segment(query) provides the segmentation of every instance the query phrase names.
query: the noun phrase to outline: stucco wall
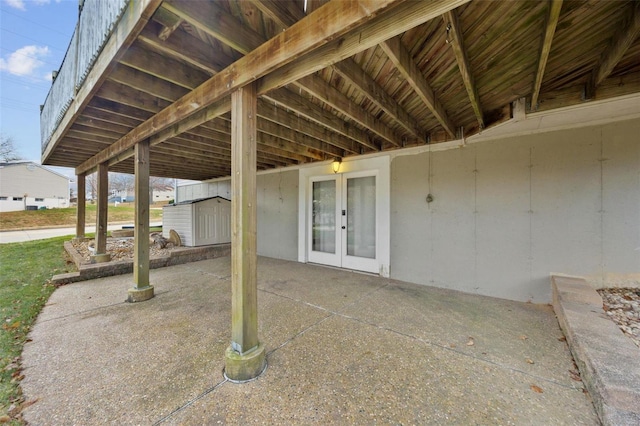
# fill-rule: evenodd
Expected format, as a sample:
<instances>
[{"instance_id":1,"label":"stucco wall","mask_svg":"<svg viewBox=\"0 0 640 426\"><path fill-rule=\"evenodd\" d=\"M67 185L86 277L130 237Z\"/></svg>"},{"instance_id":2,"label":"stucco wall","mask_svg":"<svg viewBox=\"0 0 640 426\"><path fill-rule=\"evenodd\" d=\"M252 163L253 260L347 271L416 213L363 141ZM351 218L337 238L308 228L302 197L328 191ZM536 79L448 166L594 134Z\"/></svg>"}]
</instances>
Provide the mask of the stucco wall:
<instances>
[{"instance_id":1,"label":"stucco wall","mask_svg":"<svg viewBox=\"0 0 640 426\"><path fill-rule=\"evenodd\" d=\"M275 173L261 174L257 176L257 201L258 219L257 242L259 255L288 260L298 260L298 170L290 170Z\"/></svg>"},{"instance_id":2,"label":"stucco wall","mask_svg":"<svg viewBox=\"0 0 640 426\"><path fill-rule=\"evenodd\" d=\"M523 301L549 302L551 297L549 278L550 272L584 275L614 284L640 275L640 119L607 125L547 133L472 144L460 149L394 157L391 167L391 278ZM425 202L428 193L435 197L432 203Z\"/></svg>"}]
</instances>

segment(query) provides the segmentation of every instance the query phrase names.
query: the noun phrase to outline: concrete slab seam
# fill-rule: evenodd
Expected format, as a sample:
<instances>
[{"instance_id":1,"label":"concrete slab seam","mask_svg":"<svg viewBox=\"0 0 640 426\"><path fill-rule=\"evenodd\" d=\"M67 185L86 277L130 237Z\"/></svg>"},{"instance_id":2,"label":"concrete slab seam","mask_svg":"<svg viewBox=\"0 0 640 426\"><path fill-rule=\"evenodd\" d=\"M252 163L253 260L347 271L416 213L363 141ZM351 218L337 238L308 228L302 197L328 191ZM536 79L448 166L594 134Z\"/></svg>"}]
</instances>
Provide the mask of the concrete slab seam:
<instances>
[{"instance_id":1,"label":"concrete slab seam","mask_svg":"<svg viewBox=\"0 0 640 426\"><path fill-rule=\"evenodd\" d=\"M207 389L183 405L175 409L175 410L153 423L153 426L159 425L167 420L176 414L182 411L192 405L196 402L203 398L223 385L229 380L225 378L224 380L218 383L212 387Z\"/></svg>"},{"instance_id":2,"label":"concrete slab seam","mask_svg":"<svg viewBox=\"0 0 640 426\"><path fill-rule=\"evenodd\" d=\"M71 317L81 315L103 309L120 305L126 305L126 302L118 302L112 304L101 306L94 308L65 315L53 318L41 320L38 319L38 322L43 322L41 323L49 322L61 319L65 319Z\"/></svg>"}]
</instances>

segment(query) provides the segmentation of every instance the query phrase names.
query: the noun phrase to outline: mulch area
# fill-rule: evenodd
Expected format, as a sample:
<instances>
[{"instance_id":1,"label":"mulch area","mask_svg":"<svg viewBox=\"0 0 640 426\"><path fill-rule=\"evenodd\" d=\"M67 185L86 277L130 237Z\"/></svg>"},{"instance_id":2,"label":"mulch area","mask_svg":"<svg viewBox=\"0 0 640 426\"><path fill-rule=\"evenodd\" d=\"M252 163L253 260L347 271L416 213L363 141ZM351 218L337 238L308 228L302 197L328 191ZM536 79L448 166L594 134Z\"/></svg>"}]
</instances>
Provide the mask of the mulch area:
<instances>
[{"instance_id":1,"label":"mulch area","mask_svg":"<svg viewBox=\"0 0 640 426\"><path fill-rule=\"evenodd\" d=\"M634 343L640 348L640 288L606 288L597 290L603 299L603 308L609 318L613 320L620 328L624 334L631 338Z\"/></svg>"},{"instance_id":2,"label":"mulch area","mask_svg":"<svg viewBox=\"0 0 640 426\"><path fill-rule=\"evenodd\" d=\"M133 260L134 244L134 238L107 238L107 253L111 254L111 261L120 261ZM94 240L87 240L83 241L72 241L73 246L82 257L84 261L83 263L90 263L90 257L94 252L89 248L93 241ZM175 247L170 241L165 248L161 248L154 244L150 244L150 257L158 257L169 256L171 252Z\"/></svg>"}]
</instances>

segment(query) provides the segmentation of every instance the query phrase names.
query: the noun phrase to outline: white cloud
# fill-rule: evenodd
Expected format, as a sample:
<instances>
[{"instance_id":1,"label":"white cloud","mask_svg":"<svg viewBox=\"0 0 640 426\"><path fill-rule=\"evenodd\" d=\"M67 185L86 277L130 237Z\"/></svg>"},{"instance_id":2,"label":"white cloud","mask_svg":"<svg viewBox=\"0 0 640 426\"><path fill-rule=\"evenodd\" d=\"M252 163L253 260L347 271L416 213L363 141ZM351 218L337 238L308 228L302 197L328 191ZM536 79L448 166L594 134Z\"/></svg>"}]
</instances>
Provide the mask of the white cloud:
<instances>
[{"instance_id":1,"label":"white cloud","mask_svg":"<svg viewBox=\"0 0 640 426\"><path fill-rule=\"evenodd\" d=\"M21 10L26 10L25 5L23 0L5 0L5 2L8 6Z\"/></svg>"},{"instance_id":2,"label":"white cloud","mask_svg":"<svg viewBox=\"0 0 640 426\"><path fill-rule=\"evenodd\" d=\"M4 1L7 5L16 9L22 10L25 11L26 9L25 0L4 0ZM39 6L45 5L51 3L51 0L32 0L32 3ZM59 3L63 0L55 0L56 3Z\"/></svg>"},{"instance_id":3,"label":"white cloud","mask_svg":"<svg viewBox=\"0 0 640 426\"><path fill-rule=\"evenodd\" d=\"M41 67L45 63L40 59L49 55L49 48L45 46L28 45L23 47L8 55L8 58L0 58L0 70L9 72L11 74L26 77L34 77L37 69Z\"/></svg>"}]
</instances>

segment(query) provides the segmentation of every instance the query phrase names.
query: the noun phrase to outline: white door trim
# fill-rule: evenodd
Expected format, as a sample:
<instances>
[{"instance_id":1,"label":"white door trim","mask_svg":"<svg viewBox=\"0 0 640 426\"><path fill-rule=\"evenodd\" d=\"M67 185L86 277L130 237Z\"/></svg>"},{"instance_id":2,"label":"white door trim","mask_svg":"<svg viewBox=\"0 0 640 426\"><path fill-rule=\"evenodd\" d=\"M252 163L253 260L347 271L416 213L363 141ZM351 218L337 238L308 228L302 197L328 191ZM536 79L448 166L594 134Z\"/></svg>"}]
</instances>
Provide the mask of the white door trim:
<instances>
[{"instance_id":1,"label":"white door trim","mask_svg":"<svg viewBox=\"0 0 640 426\"><path fill-rule=\"evenodd\" d=\"M344 159L340 168L340 173L367 172L376 172L376 197L377 241L376 260L379 274L384 277L389 277L390 249L390 156L382 156L364 159ZM309 259L309 236L310 220L309 207L311 203L311 178L314 177L334 175L330 161L318 166L301 168L299 172L298 239L298 262L308 263Z\"/></svg>"}]
</instances>

